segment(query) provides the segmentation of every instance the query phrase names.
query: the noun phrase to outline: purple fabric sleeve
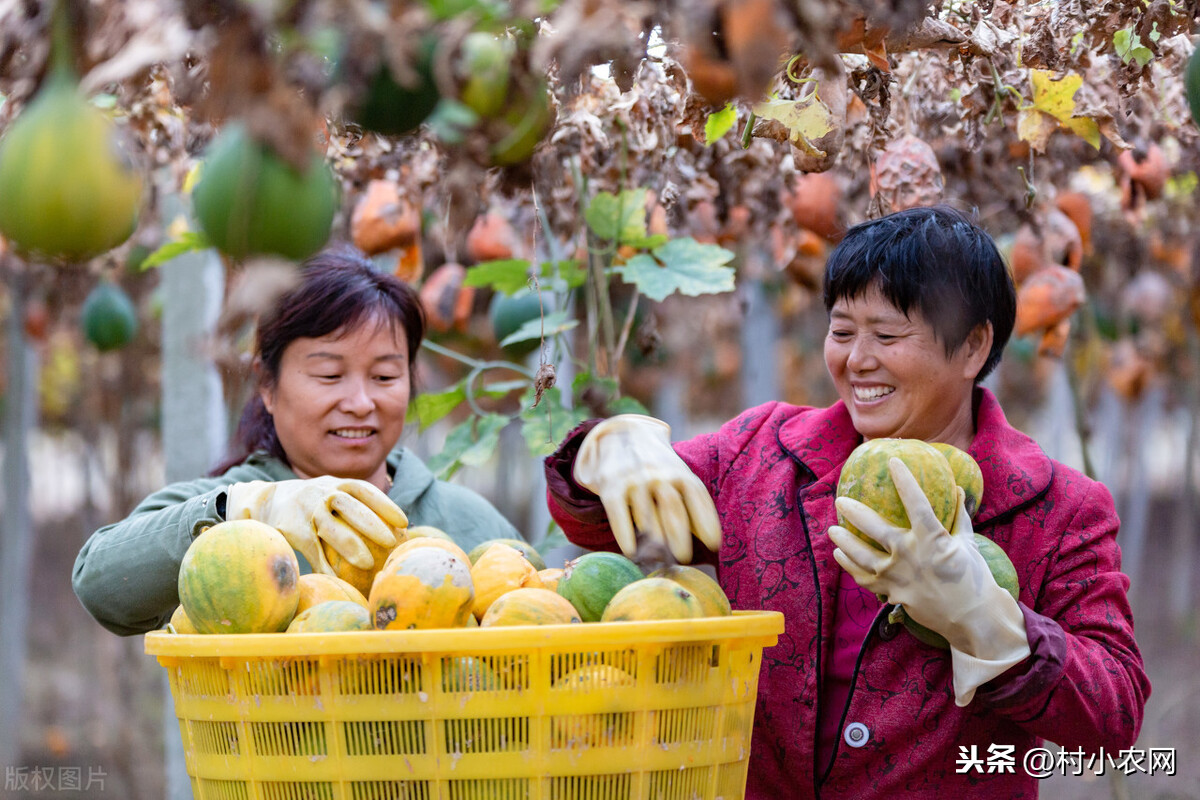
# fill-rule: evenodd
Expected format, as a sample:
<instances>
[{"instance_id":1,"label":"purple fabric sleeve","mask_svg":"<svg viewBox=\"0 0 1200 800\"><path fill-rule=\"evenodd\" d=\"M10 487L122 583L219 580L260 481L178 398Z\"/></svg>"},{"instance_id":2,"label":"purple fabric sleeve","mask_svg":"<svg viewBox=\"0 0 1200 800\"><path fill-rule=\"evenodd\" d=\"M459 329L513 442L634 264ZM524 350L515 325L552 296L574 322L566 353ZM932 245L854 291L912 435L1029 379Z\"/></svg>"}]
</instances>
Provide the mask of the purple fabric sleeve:
<instances>
[{"instance_id":1,"label":"purple fabric sleeve","mask_svg":"<svg viewBox=\"0 0 1200 800\"><path fill-rule=\"evenodd\" d=\"M1063 677L1067 652L1066 635L1059 623L1032 610L1023 603L1019 603L1025 622L1031 655L1023 664L1023 669L1010 677L1002 676L986 685L987 688L978 693L977 697L995 709L1009 711L1016 722L1018 716L1031 720L1041 713L1050 689ZM1042 698L1043 702L1035 702L1036 698Z\"/></svg>"}]
</instances>

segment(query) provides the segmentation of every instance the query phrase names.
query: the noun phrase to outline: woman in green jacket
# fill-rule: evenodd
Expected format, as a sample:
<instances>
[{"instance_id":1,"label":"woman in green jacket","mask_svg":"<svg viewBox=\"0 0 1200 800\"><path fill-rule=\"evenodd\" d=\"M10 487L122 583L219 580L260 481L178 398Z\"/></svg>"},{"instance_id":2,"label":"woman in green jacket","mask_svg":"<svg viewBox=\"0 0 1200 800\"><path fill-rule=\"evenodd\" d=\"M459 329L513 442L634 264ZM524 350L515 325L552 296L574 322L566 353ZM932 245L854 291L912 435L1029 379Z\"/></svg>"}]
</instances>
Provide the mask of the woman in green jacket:
<instances>
[{"instance_id":1,"label":"woman in green jacket","mask_svg":"<svg viewBox=\"0 0 1200 800\"><path fill-rule=\"evenodd\" d=\"M125 519L97 530L84 545L73 568L73 587L82 604L104 627L120 635L136 635L163 626L178 603L176 574L190 542L207 527L228 519L252 518L278 528L301 557L303 570L331 571L321 546L325 542L349 562L365 569L372 562L363 537L386 547L396 542L395 531L406 524L434 526L448 532L464 550L490 538L521 538L515 529L494 507L470 489L438 480L411 451L397 447L414 387L416 353L424 334L425 319L418 297L410 285L375 269L360 252L348 247L328 250L308 260L300 278L257 326L255 370L259 388L244 409L235 437L236 452L207 477L172 484L145 498Z\"/></svg>"}]
</instances>

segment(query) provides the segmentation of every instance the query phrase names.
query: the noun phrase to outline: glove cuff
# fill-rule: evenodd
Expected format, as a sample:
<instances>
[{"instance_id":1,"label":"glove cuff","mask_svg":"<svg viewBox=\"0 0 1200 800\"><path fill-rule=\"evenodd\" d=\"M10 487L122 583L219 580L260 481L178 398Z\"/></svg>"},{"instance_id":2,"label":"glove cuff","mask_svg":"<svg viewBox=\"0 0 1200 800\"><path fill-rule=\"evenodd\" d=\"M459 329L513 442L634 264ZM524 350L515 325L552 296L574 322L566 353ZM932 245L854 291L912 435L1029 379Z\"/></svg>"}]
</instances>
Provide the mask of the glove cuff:
<instances>
[{"instance_id":1,"label":"glove cuff","mask_svg":"<svg viewBox=\"0 0 1200 800\"><path fill-rule=\"evenodd\" d=\"M964 706L970 703L977 688L998 676L1030 656L1031 652L1023 614L1015 600L1004 589L999 589L998 596L978 608L976 617L967 628L966 642L951 644L954 689L957 706Z\"/></svg>"},{"instance_id":2,"label":"glove cuff","mask_svg":"<svg viewBox=\"0 0 1200 800\"><path fill-rule=\"evenodd\" d=\"M260 504L265 490L272 486L272 482L262 481L238 482L230 485L226 488L226 520L249 519L253 518L252 508Z\"/></svg>"},{"instance_id":3,"label":"glove cuff","mask_svg":"<svg viewBox=\"0 0 1200 800\"><path fill-rule=\"evenodd\" d=\"M980 659L951 647L951 655L953 675L953 684L956 705L960 707L967 706L972 700L977 689L1023 661L1031 655L1029 643L1025 641L999 657L991 659Z\"/></svg>"}]
</instances>

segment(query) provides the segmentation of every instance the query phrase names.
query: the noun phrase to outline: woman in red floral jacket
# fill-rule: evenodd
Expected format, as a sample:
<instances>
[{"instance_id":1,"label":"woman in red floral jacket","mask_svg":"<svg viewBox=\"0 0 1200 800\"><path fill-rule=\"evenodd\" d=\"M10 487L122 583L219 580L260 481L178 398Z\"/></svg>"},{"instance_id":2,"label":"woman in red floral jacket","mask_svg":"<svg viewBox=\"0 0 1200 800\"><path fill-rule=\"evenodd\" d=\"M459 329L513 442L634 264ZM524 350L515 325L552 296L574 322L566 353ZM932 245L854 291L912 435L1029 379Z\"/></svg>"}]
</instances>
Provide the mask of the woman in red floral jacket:
<instances>
[{"instance_id":1,"label":"woman in red floral jacket","mask_svg":"<svg viewBox=\"0 0 1200 800\"><path fill-rule=\"evenodd\" d=\"M1036 798L1038 780L1024 759L1047 741L1101 759L1118 759L1136 740L1150 688L1137 645L1116 538L1119 522L1107 488L1047 456L1034 441L1009 425L992 392L977 385L996 365L1014 324L1015 294L1012 280L990 237L959 211L936 206L905 211L851 227L826 264L824 297L830 320L824 356L841 401L826 409L773 402L748 410L715 432L671 445L666 423L632 414L587 423L572 433L546 462L551 513L573 542L590 549L618 549L631 555L648 539L667 545L678 559L712 563L735 608L779 610L787 626L777 645L764 652L747 789L747 798ZM836 486L842 464L861 441L882 436L945 442L970 452L984 471L985 491L972 521L960 508L953 531L943 529L901 461L890 463L914 527L894 529L866 507L841 498L838 508L885 547L871 551L837 524ZM996 541L1014 562L1021 586L1018 602L997 586L974 545L972 530ZM951 642L949 651L927 646L887 618L892 602Z\"/></svg>"}]
</instances>

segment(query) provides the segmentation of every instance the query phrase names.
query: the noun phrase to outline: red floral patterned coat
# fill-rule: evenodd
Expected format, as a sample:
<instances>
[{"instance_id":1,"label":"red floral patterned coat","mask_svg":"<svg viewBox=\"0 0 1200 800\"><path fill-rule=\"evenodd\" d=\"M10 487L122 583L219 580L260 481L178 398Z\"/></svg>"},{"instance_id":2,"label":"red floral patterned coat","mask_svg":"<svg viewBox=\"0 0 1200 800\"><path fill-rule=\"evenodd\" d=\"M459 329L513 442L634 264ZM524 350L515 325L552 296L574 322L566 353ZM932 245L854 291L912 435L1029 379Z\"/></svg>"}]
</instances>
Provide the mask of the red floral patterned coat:
<instances>
[{"instance_id":1,"label":"red floral patterned coat","mask_svg":"<svg viewBox=\"0 0 1200 800\"><path fill-rule=\"evenodd\" d=\"M1032 653L1026 667L984 686L965 709L954 704L949 653L926 646L886 619L887 607L880 611L861 646L847 708L842 711L837 750L827 771L815 763L823 667L830 642L839 572L826 529L835 522L834 492L842 464L860 439L842 402L821 410L772 402L746 411L717 432L674 444L678 453L708 487L721 517L725 538L713 562L735 608L779 610L787 625L777 645L764 651L746 798L1036 798L1038 781L1023 768L1024 754L1047 740L1068 749L1114 757L1135 743L1150 688L1135 638L1116 534L1119 524L1109 491L1098 483L1047 457L1034 441L1010 426L991 392L976 391L976 435L970 451L982 468L986 485L974 528L1002 546L1016 566ZM571 480L571 466L581 439L594 422L581 425L546 462L550 511L573 542L590 549L616 549L598 498Z\"/></svg>"}]
</instances>

